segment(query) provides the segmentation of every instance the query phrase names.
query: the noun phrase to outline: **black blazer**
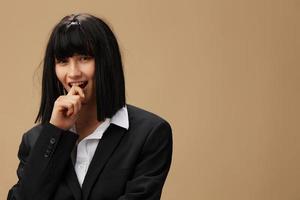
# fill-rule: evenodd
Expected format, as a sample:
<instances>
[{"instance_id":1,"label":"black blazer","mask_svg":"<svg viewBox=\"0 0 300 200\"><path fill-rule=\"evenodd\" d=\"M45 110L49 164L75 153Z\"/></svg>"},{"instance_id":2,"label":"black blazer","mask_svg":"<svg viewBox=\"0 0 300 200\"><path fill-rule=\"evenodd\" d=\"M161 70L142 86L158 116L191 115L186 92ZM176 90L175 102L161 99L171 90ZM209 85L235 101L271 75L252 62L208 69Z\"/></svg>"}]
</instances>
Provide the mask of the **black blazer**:
<instances>
[{"instance_id":1,"label":"black blazer","mask_svg":"<svg viewBox=\"0 0 300 200\"><path fill-rule=\"evenodd\" d=\"M114 124L110 124L100 141L90 165L81 189L70 157L78 136L70 131L64 131L49 123L38 125L34 127L24 134L19 149L18 155L20 162L17 170L17 174L19 179L18 183L11 188L8 195L8 200L130 200L156 200L160 199L162 189L170 167L172 154L172 133L170 125L163 119L151 113L131 105L127 105L129 120L129 129L127 130Z\"/></svg>"}]
</instances>

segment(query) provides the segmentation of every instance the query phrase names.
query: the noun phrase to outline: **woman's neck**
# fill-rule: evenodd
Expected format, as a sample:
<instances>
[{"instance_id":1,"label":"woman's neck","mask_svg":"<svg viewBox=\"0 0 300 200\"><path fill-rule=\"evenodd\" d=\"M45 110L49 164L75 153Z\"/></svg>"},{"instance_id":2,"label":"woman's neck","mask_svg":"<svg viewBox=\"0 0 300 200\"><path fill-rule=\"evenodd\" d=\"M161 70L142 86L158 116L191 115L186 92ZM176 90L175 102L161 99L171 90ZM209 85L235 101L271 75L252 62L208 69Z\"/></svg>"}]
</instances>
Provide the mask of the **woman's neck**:
<instances>
[{"instance_id":1,"label":"woman's neck","mask_svg":"<svg viewBox=\"0 0 300 200\"><path fill-rule=\"evenodd\" d=\"M96 104L85 104L87 105L83 105L80 111L79 116L76 122L75 121L76 131L79 135L79 141L91 134L102 122L99 122L97 119L97 109Z\"/></svg>"}]
</instances>

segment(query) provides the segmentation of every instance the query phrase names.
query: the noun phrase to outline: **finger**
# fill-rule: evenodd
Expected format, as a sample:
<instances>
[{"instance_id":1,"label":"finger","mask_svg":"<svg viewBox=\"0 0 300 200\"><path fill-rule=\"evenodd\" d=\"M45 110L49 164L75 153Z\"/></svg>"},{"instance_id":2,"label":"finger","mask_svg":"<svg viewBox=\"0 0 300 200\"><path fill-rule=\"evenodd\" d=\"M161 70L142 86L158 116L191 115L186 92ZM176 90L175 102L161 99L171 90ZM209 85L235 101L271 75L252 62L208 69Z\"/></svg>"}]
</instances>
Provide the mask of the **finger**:
<instances>
[{"instance_id":1,"label":"finger","mask_svg":"<svg viewBox=\"0 0 300 200\"><path fill-rule=\"evenodd\" d=\"M85 96L83 91L80 87L76 86L72 86L72 87L68 94L66 95L69 96L75 96L73 95L77 96L77 94L80 98L81 103L83 100L84 102Z\"/></svg>"},{"instance_id":2,"label":"finger","mask_svg":"<svg viewBox=\"0 0 300 200\"><path fill-rule=\"evenodd\" d=\"M74 107L74 111L73 115L78 113L79 112L81 108L81 104L82 104L79 96L77 95L69 95L71 96L67 96L65 97L69 100L68 101L72 102L72 103Z\"/></svg>"},{"instance_id":3,"label":"finger","mask_svg":"<svg viewBox=\"0 0 300 200\"><path fill-rule=\"evenodd\" d=\"M69 107L71 108L68 108L66 115L68 117L70 117L72 114L73 116L74 110L73 106Z\"/></svg>"},{"instance_id":4,"label":"finger","mask_svg":"<svg viewBox=\"0 0 300 200\"><path fill-rule=\"evenodd\" d=\"M67 95L69 96L70 95L79 95L83 100L85 97L84 93L82 89L83 88L78 87L80 86L75 86L74 84L70 90Z\"/></svg>"},{"instance_id":5,"label":"finger","mask_svg":"<svg viewBox=\"0 0 300 200\"><path fill-rule=\"evenodd\" d=\"M81 103L77 96L72 96L74 97L76 97L70 100L71 101L73 105L73 110L74 108L72 115L76 115L80 110L81 106Z\"/></svg>"},{"instance_id":6,"label":"finger","mask_svg":"<svg viewBox=\"0 0 300 200\"><path fill-rule=\"evenodd\" d=\"M61 100L59 103L60 110L64 113L65 113L66 116L70 116L74 111L73 104L68 100Z\"/></svg>"},{"instance_id":7,"label":"finger","mask_svg":"<svg viewBox=\"0 0 300 200\"><path fill-rule=\"evenodd\" d=\"M81 100L76 100L77 113L81 110L81 106L82 106Z\"/></svg>"},{"instance_id":8,"label":"finger","mask_svg":"<svg viewBox=\"0 0 300 200\"><path fill-rule=\"evenodd\" d=\"M74 115L75 115L80 111L81 107L81 103L79 95L68 95L66 96L62 96L58 102L59 103L59 107L61 107L60 111L64 112L67 117Z\"/></svg>"}]
</instances>

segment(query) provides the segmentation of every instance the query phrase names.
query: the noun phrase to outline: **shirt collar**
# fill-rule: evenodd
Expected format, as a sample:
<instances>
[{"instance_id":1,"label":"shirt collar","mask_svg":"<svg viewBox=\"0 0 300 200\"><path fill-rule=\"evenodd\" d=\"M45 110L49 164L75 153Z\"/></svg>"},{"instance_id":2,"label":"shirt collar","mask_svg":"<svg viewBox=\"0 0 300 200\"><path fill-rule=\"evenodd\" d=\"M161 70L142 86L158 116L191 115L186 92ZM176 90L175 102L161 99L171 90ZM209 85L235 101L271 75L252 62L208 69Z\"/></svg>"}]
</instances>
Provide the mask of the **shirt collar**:
<instances>
[{"instance_id":1,"label":"shirt collar","mask_svg":"<svg viewBox=\"0 0 300 200\"><path fill-rule=\"evenodd\" d=\"M129 122L128 115L127 106L124 106L124 107L117 111L113 117L111 119L111 123L115 124L115 125L119 126L128 130L129 126Z\"/></svg>"},{"instance_id":2,"label":"shirt collar","mask_svg":"<svg viewBox=\"0 0 300 200\"><path fill-rule=\"evenodd\" d=\"M104 122L103 122L89 135L85 138L82 140L93 139L101 139L106 129L109 127L110 123L112 123L127 130L129 129L129 119L128 114L127 107L125 104L125 106L117 111L112 117L113 118L106 118ZM74 125L70 130L76 133L76 130Z\"/></svg>"}]
</instances>

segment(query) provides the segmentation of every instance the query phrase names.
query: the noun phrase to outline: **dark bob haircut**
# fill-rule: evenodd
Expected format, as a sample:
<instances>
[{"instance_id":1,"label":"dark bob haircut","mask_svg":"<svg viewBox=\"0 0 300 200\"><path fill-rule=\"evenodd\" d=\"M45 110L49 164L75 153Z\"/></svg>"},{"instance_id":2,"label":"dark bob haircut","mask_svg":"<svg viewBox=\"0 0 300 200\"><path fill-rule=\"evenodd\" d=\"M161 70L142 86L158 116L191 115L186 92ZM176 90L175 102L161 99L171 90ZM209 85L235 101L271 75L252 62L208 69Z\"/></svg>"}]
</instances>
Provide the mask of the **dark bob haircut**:
<instances>
[{"instance_id":1,"label":"dark bob haircut","mask_svg":"<svg viewBox=\"0 0 300 200\"><path fill-rule=\"evenodd\" d=\"M59 96L65 94L65 89L58 79L55 72L55 59L63 59L78 54L92 56L95 60L96 101L97 107L97 120L102 121L106 118L111 118L120 108L124 107L126 103L125 96L125 85L123 69L120 51L116 38L107 24L102 20L89 14L73 14L64 17L54 28L48 41L44 58L42 81L42 90L40 108L34 123L41 122L42 124L50 121L51 116L54 103Z\"/></svg>"}]
</instances>

